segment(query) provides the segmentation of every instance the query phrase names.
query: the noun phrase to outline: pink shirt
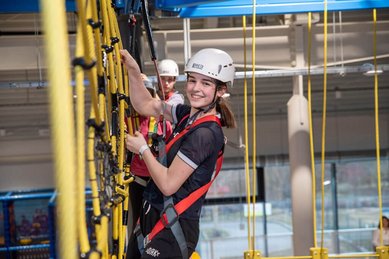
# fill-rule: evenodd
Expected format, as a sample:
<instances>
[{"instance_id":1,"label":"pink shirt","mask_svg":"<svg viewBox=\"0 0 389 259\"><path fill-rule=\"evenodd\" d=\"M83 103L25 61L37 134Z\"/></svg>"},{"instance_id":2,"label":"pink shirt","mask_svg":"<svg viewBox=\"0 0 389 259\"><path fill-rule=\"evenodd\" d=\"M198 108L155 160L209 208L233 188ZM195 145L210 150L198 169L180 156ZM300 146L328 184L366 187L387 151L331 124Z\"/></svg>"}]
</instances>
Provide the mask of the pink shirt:
<instances>
[{"instance_id":1,"label":"pink shirt","mask_svg":"<svg viewBox=\"0 0 389 259\"><path fill-rule=\"evenodd\" d=\"M130 168L132 173L137 176L148 177L150 177L147 167L144 161L140 159L139 155L136 154L135 153L131 162L131 166ZM146 141L148 141L149 129L149 124L150 118L139 115L139 130L144 137ZM170 136L172 132L172 127L170 122L166 120L166 136ZM158 127L157 134L162 135L163 132L162 123L157 121L158 119L155 120L158 122ZM152 135L155 132L151 132Z\"/></svg>"}]
</instances>

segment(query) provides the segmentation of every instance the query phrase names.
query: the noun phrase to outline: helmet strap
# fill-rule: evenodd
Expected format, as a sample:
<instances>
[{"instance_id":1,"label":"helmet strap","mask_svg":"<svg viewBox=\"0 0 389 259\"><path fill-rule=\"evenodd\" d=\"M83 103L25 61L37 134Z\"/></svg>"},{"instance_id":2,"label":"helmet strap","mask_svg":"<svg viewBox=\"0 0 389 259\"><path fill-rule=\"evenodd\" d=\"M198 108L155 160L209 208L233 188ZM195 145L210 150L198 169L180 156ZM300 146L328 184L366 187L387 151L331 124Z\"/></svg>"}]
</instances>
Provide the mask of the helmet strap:
<instances>
[{"instance_id":1,"label":"helmet strap","mask_svg":"<svg viewBox=\"0 0 389 259\"><path fill-rule=\"evenodd\" d=\"M196 113L189 117L187 122L186 125L186 126L190 126L196 119L198 116L202 111L200 108L197 112L196 110Z\"/></svg>"}]
</instances>

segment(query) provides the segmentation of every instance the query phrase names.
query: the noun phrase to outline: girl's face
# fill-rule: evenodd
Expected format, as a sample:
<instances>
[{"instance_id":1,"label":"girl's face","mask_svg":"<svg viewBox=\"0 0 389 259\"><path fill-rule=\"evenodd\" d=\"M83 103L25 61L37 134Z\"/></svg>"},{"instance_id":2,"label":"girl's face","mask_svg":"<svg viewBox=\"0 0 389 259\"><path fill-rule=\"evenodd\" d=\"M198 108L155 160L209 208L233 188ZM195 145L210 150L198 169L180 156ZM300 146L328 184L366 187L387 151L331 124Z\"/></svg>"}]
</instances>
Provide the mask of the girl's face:
<instances>
[{"instance_id":1,"label":"girl's face","mask_svg":"<svg viewBox=\"0 0 389 259\"><path fill-rule=\"evenodd\" d=\"M172 76L161 76L161 81L164 93L167 94L168 94L173 91L174 87L174 85L176 82L176 77Z\"/></svg>"},{"instance_id":2,"label":"girl's face","mask_svg":"<svg viewBox=\"0 0 389 259\"><path fill-rule=\"evenodd\" d=\"M382 224L384 228L385 228L389 227L389 220L385 218L382 219Z\"/></svg>"},{"instance_id":3,"label":"girl's face","mask_svg":"<svg viewBox=\"0 0 389 259\"><path fill-rule=\"evenodd\" d=\"M214 101L216 84L214 79L197 73L190 73L188 76L186 85L187 91L187 97L192 107L197 109L209 105ZM226 91L225 87L223 87L217 91L216 96L221 97Z\"/></svg>"}]
</instances>

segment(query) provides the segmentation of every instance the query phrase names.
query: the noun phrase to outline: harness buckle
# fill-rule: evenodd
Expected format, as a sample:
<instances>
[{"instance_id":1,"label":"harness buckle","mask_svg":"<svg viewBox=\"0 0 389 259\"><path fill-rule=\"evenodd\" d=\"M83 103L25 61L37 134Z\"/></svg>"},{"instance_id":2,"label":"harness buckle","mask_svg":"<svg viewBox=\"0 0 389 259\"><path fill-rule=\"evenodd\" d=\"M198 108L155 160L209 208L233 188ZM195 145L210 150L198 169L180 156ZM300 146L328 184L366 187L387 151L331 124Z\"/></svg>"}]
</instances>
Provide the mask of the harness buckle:
<instances>
[{"instance_id":1,"label":"harness buckle","mask_svg":"<svg viewBox=\"0 0 389 259\"><path fill-rule=\"evenodd\" d=\"M151 240L149 239L149 235L146 235L143 240L144 249L146 247L148 243L150 243Z\"/></svg>"},{"instance_id":2,"label":"harness buckle","mask_svg":"<svg viewBox=\"0 0 389 259\"><path fill-rule=\"evenodd\" d=\"M166 228L170 228L178 221L179 217L179 215L175 208L173 203L169 203L161 212L160 217L161 215L161 221L164 227ZM166 219L165 220L164 214L166 215ZM169 222L170 218L172 220Z\"/></svg>"},{"instance_id":3,"label":"harness buckle","mask_svg":"<svg viewBox=\"0 0 389 259\"><path fill-rule=\"evenodd\" d=\"M133 234L136 236L141 235L141 233L142 235L140 226L139 221L135 226L133 230Z\"/></svg>"}]
</instances>

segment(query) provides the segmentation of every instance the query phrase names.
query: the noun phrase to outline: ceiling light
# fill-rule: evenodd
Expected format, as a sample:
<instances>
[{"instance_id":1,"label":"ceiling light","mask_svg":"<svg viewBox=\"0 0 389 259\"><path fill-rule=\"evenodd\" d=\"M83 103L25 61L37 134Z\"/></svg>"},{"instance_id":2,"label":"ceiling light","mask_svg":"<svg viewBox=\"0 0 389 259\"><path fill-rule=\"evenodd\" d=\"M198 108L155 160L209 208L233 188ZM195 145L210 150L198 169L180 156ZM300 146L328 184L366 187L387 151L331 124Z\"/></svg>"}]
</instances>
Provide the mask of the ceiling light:
<instances>
[{"instance_id":1,"label":"ceiling light","mask_svg":"<svg viewBox=\"0 0 389 259\"><path fill-rule=\"evenodd\" d=\"M383 70L379 69L375 70L371 70L364 72L364 75L367 76L374 76L376 72L377 75L379 75L383 73Z\"/></svg>"},{"instance_id":2,"label":"ceiling light","mask_svg":"<svg viewBox=\"0 0 389 259\"><path fill-rule=\"evenodd\" d=\"M365 72L363 74L366 76L374 76L375 74L379 75L383 73L383 70L379 69L376 70L374 65L370 63L366 63L361 66L363 67Z\"/></svg>"}]
</instances>

